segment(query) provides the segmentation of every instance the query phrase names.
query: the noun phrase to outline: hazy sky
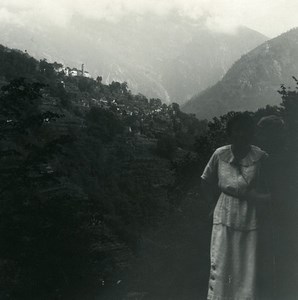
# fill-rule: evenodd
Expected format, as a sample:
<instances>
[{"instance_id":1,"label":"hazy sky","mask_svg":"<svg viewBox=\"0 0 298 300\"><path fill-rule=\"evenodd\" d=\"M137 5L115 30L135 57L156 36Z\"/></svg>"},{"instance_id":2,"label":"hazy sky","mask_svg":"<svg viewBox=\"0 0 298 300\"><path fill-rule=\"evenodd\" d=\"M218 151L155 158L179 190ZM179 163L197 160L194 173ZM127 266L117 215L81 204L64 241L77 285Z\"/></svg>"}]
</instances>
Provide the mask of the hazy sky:
<instances>
[{"instance_id":1,"label":"hazy sky","mask_svg":"<svg viewBox=\"0 0 298 300\"><path fill-rule=\"evenodd\" d=\"M103 18L113 20L117 20L125 14L135 12L141 14L149 12L153 12L161 15L166 14L172 10L176 10L181 14L189 16L193 18L204 17L208 26L215 29L227 31L238 25L244 25L256 30L270 37L273 37L298 25L298 0L0 0L0 23L13 23L22 26L38 27L47 26L51 24L64 27L69 25L72 16L81 14L85 17L95 19L99 19Z\"/></svg>"}]
</instances>

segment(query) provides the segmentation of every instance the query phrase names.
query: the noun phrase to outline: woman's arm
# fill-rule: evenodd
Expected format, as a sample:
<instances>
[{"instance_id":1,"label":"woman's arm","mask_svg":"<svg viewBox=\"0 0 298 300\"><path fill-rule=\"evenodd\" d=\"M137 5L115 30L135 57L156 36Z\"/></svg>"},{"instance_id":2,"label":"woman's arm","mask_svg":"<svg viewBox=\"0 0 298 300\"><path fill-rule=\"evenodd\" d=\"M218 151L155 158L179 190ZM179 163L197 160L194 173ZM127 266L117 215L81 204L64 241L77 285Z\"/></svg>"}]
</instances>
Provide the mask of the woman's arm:
<instances>
[{"instance_id":1,"label":"woman's arm","mask_svg":"<svg viewBox=\"0 0 298 300\"><path fill-rule=\"evenodd\" d=\"M215 199L218 193L218 187L217 189L218 181L218 158L217 151L215 151L212 155L207 164L201 176L201 192L203 197L207 203L210 208L210 215L214 213L213 212L216 202L217 199Z\"/></svg>"},{"instance_id":2,"label":"woman's arm","mask_svg":"<svg viewBox=\"0 0 298 300\"><path fill-rule=\"evenodd\" d=\"M212 188L212 185L206 181L206 180L202 178L201 181L201 190L203 198L209 203L213 202L214 196L214 188Z\"/></svg>"},{"instance_id":3,"label":"woman's arm","mask_svg":"<svg viewBox=\"0 0 298 300\"><path fill-rule=\"evenodd\" d=\"M210 214L209 212L209 216L210 218L213 214L214 209L216 205L218 196L218 189L204 179L202 177L201 182L201 193L203 198L206 202L209 208Z\"/></svg>"},{"instance_id":4,"label":"woman's arm","mask_svg":"<svg viewBox=\"0 0 298 300\"><path fill-rule=\"evenodd\" d=\"M253 200L253 199L261 204L264 203L268 203L271 199L271 195L269 185L270 179L270 172L268 156L266 153L260 162L259 172L257 177L256 184L248 190L245 196L248 200Z\"/></svg>"}]
</instances>

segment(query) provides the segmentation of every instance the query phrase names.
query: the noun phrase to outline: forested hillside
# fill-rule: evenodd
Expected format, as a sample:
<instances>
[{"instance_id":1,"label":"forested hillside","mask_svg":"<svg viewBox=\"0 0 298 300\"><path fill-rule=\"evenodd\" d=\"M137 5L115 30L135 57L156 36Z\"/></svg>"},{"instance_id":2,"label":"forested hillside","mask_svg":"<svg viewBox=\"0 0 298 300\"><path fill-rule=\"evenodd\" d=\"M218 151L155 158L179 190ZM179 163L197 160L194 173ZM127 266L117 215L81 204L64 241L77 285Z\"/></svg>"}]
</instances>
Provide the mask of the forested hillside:
<instances>
[{"instance_id":1,"label":"forested hillside","mask_svg":"<svg viewBox=\"0 0 298 300\"><path fill-rule=\"evenodd\" d=\"M194 115L181 112L178 104L165 105L160 99L148 99L142 95L133 95L126 83L113 82L106 86L99 78L69 77L55 70L56 63L50 63L45 60L38 61L22 52L0 47L0 66L1 89L0 98L1 172L0 189L1 193L0 220L0 299L146 299L159 300L172 299L181 300L206 298L209 267L210 211L211 204L204 202L200 194L200 175L213 150L228 142L224 129L226 122L234 113L229 113L208 123L197 119ZM281 87L282 106L264 108L252 114L257 122L263 116L274 114L283 118L286 126L280 133L277 146L257 140L269 152L279 151L286 153L277 164L280 168L276 177L281 187L275 194L283 194L282 213L288 217L278 219L279 232L283 233L298 223L295 219L297 186L297 127L298 99L297 92ZM280 270L281 278L291 268L298 270L291 259L298 251L294 244L291 249L280 246L281 257L290 257ZM279 280L282 293L289 293L295 285L295 281ZM294 235L286 235L292 241L297 241ZM282 240L280 245L288 245L289 241Z\"/></svg>"},{"instance_id":2,"label":"forested hillside","mask_svg":"<svg viewBox=\"0 0 298 300\"><path fill-rule=\"evenodd\" d=\"M2 142L1 177L1 190L4 199L1 212L2 243L1 263L2 288L17 298L26 293L30 299L40 299L42 294L53 300L54 294L70 293L79 282L80 288L87 284L90 291L97 290L101 281L107 285L115 283L119 272L127 269L132 258L137 254L139 245L150 231L160 226L171 212L179 206L179 195L183 193L183 186L188 183L181 175L185 166L198 163L198 159L193 146L195 138L205 130L207 123L198 121L194 116L183 114L177 104L169 105L162 104L160 99L147 99L144 95L131 95L126 83L113 82L109 86L85 77L67 77L56 72L53 65L43 60L38 62L24 53L1 47L1 129Z\"/></svg>"}]
</instances>

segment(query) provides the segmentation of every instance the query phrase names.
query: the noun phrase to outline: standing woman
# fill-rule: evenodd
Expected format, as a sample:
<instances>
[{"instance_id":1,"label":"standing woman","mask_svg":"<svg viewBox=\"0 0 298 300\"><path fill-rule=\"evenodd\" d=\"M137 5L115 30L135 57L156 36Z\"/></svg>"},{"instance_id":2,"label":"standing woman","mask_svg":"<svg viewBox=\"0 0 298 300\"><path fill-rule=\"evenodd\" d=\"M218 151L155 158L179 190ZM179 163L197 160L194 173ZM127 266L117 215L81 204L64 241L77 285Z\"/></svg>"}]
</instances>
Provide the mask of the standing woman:
<instances>
[{"instance_id":1,"label":"standing woman","mask_svg":"<svg viewBox=\"0 0 298 300\"><path fill-rule=\"evenodd\" d=\"M251 300L260 299L257 283L258 267L257 259L258 241L258 229L260 225L258 218L258 209L271 200L265 184L264 166L268 155L258 147L251 145L254 133L254 123L251 117L246 113L238 113L227 122L227 132L232 144L218 148L211 157L202 175L202 188L205 196L211 200L214 194L220 194L213 214L213 223L210 254L211 264L208 294L208 300Z\"/></svg>"}]
</instances>

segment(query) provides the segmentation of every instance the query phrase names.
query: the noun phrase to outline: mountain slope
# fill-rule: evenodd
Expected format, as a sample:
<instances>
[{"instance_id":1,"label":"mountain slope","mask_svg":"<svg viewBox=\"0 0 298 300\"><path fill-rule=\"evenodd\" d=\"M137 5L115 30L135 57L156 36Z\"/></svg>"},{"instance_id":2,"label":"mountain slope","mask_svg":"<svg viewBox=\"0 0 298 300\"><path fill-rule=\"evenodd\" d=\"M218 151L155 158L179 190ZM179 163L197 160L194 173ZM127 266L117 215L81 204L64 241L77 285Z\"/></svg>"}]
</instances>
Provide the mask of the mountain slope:
<instances>
[{"instance_id":1,"label":"mountain slope","mask_svg":"<svg viewBox=\"0 0 298 300\"><path fill-rule=\"evenodd\" d=\"M216 83L226 72L235 60L266 40L267 38L261 34L247 28L240 28L233 33L214 32L209 29L200 21L194 21L174 13L167 16L146 15L138 16L132 15L125 17L117 22L95 21L74 15L70 25L62 29L53 25L42 28L29 28L21 26L1 25L2 34L0 38L0 43L10 47L26 50L34 57L46 58L50 61L56 60L70 66L80 67L83 62L86 68L93 76L102 75L104 83L109 83L113 81L127 81L129 86L133 93L141 93L149 97L157 97L167 101L183 103L193 95Z\"/></svg>"},{"instance_id":2,"label":"mountain slope","mask_svg":"<svg viewBox=\"0 0 298 300\"><path fill-rule=\"evenodd\" d=\"M182 107L182 111L194 113L200 118L210 118L214 116L218 116L232 110L255 110L268 104L273 105L280 103L280 96L277 92L282 84L293 86L292 76L298 75L298 29L295 28L275 38L264 43L260 46L243 56L237 61L220 81L212 87L194 97Z\"/></svg>"}]
</instances>

